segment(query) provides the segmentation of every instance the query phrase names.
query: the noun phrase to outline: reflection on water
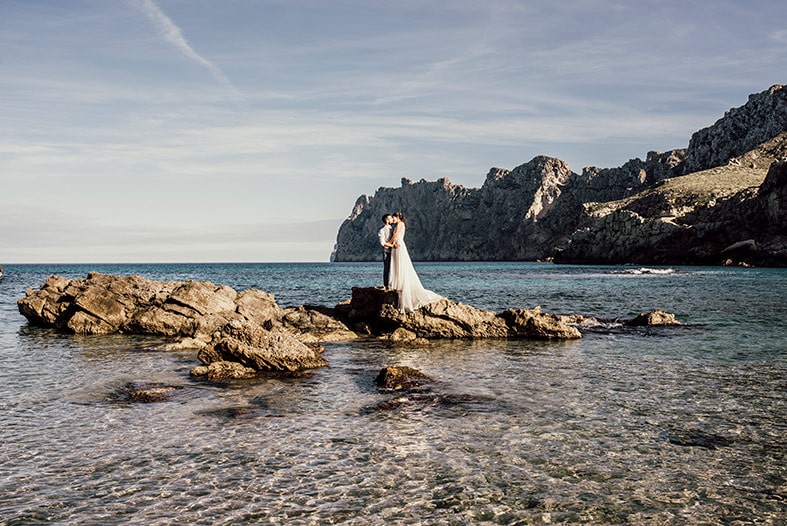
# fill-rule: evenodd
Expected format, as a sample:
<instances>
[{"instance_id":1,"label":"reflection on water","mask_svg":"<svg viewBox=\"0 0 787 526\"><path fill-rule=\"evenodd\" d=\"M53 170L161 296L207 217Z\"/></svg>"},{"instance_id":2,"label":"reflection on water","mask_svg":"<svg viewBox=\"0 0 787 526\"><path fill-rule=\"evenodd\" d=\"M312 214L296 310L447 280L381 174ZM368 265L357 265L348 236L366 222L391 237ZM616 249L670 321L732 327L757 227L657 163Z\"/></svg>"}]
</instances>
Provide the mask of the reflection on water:
<instances>
[{"instance_id":1,"label":"reflection on water","mask_svg":"<svg viewBox=\"0 0 787 526\"><path fill-rule=\"evenodd\" d=\"M518 293L552 290L569 297L560 312L593 305L611 318L652 300L655 306L691 311L686 326L661 329L601 330L569 343L514 341L440 342L426 349L395 348L374 342L325 345L330 366L300 375L213 384L189 378L188 371L197 362L192 353L156 351L157 339L119 336L75 337L27 326L15 311L15 298L36 283L20 282L13 291L0 290L0 441L0 514L5 524L61 523L222 524L261 522L296 524L523 524L544 523L605 524L785 523L787 407L784 326L760 322L751 309L733 316L730 302L750 297L756 284L745 274L712 303L712 295L721 288L717 274L687 276L688 269L666 274L620 274L617 279L596 269L576 277L573 293L568 294L568 270L542 275L530 266L502 265L501 273L530 276ZM380 392L373 383L380 367L411 365L436 380L428 389L413 393ZM786 314L773 289L785 284L782 273L757 292L765 320ZM160 403L134 403L121 395L138 386L172 387ZM511 287L488 292L488 303L505 303ZM469 266L460 268L474 287L490 272L487 266L473 278ZM597 293L614 289L623 296L606 304ZM683 295L673 299L677 279L683 279ZM692 310L699 301L707 301L703 310Z\"/></svg>"}]
</instances>

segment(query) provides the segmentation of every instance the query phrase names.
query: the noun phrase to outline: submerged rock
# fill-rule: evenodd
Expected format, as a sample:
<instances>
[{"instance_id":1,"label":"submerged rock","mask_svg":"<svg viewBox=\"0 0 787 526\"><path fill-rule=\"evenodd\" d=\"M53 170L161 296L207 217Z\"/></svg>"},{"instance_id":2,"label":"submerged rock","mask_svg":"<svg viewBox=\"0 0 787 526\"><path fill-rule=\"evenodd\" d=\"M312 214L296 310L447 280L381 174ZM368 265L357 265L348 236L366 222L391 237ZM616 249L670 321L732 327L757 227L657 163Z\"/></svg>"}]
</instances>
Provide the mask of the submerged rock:
<instances>
[{"instance_id":1,"label":"submerged rock","mask_svg":"<svg viewBox=\"0 0 787 526\"><path fill-rule=\"evenodd\" d=\"M375 379L375 383L381 388L395 390L412 389L433 382L431 378L416 369L406 366L392 366L383 368Z\"/></svg>"},{"instance_id":2,"label":"submerged rock","mask_svg":"<svg viewBox=\"0 0 787 526\"><path fill-rule=\"evenodd\" d=\"M660 438L666 440L671 444L688 447L699 447L714 450L718 447L724 447L732 444L731 440L715 434L703 432L698 430L689 430L676 429L663 432L659 435Z\"/></svg>"},{"instance_id":3,"label":"submerged rock","mask_svg":"<svg viewBox=\"0 0 787 526\"><path fill-rule=\"evenodd\" d=\"M174 386L159 384L152 384L136 382L129 382L122 387L111 398L117 400L126 402L147 403L153 403L167 401L171 399L175 392L182 388Z\"/></svg>"}]
</instances>

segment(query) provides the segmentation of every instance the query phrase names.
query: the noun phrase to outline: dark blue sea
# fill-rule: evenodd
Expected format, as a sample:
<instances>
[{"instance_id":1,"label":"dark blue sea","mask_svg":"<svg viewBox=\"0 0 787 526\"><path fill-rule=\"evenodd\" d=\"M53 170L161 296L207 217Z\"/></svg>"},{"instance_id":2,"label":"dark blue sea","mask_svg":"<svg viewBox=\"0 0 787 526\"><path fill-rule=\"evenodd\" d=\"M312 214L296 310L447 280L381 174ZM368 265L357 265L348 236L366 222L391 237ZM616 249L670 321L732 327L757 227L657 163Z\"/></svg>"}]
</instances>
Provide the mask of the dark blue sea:
<instances>
[{"instance_id":1,"label":"dark blue sea","mask_svg":"<svg viewBox=\"0 0 787 526\"><path fill-rule=\"evenodd\" d=\"M93 271L166 280L207 280L239 289L256 288L274 293L280 305L334 305L350 296L352 286L374 286L380 281L380 264L6 265L0 283L0 524L408 524L787 524L787 269L671 267L665 268L570 266L528 263L415 263L425 287L458 301L490 310L540 307L548 313L589 315L604 320L577 341L443 341L426 348L394 348L375 341L326 344L324 355L331 366L293 377L267 377L218 385L189 378L189 369L198 364L194 352L159 350L156 337L64 335L26 324L15 302L54 273L75 279ZM429 393L394 394L377 391L373 381L381 367L410 365L437 380ZM171 399L157 403L130 403L119 394L130 383L176 386ZM681 326L631 329L618 322L655 308L673 312Z\"/></svg>"}]
</instances>

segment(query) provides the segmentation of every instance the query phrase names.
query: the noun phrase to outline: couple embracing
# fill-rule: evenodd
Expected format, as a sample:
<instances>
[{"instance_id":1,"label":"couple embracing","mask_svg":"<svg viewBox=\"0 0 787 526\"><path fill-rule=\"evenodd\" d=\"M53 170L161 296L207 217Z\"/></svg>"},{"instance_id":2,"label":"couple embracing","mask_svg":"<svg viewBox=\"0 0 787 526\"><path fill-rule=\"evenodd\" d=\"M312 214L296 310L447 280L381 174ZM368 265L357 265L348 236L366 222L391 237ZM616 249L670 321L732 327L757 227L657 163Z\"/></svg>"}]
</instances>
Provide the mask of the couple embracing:
<instances>
[{"instance_id":1,"label":"couple embracing","mask_svg":"<svg viewBox=\"0 0 787 526\"><path fill-rule=\"evenodd\" d=\"M407 224L403 215L399 212L393 214L385 214L382 218L384 225L378 232L379 242L383 249L383 259L384 269L383 276L385 288L397 291L399 302L398 308L404 312L410 312L416 310L425 305L443 299L441 296L423 287L413 265L404 241L404 236Z\"/></svg>"}]
</instances>

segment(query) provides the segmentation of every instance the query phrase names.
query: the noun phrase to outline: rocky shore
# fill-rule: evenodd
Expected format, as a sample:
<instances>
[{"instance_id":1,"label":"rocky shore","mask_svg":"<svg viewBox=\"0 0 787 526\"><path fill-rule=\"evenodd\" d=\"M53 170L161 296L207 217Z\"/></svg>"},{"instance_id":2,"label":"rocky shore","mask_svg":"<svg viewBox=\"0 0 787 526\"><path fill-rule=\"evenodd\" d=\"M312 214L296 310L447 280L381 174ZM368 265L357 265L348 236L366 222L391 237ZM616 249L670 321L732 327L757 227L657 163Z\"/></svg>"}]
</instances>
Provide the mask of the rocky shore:
<instances>
[{"instance_id":1,"label":"rocky shore","mask_svg":"<svg viewBox=\"0 0 787 526\"><path fill-rule=\"evenodd\" d=\"M194 349L202 365L193 368L191 374L212 380L252 377L262 372L293 372L325 366L322 343L367 338L380 339L393 345L428 346L431 339L523 338L568 340L582 338L581 328L595 321L578 315L564 316L544 313L539 309L510 309L497 313L444 299L408 314L396 309L397 293L376 288L353 288L350 298L333 307L318 306L280 307L271 294L254 289L239 291L207 281L156 281L137 276L122 277L92 272L86 278L72 279L52 276L37 290L28 290L25 297L18 300L18 308L31 324L54 328L62 332L80 334L144 334L166 337L168 349ZM628 321L634 325L669 325L678 323L671 314L655 311Z\"/></svg>"},{"instance_id":2,"label":"rocky shore","mask_svg":"<svg viewBox=\"0 0 787 526\"><path fill-rule=\"evenodd\" d=\"M587 167L577 174L561 159L541 155L513 169L491 168L480 188L467 188L443 178L436 181L402 179L400 188L380 188L372 195L359 196L346 220L338 230L334 261L373 261L381 258L375 235L381 214L399 210L407 214L409 225L408 249L416 261L465 261L550 260L560 263L613 264L787 266L787 86L776 85L750 97L745 105L730 110L714 124L695 133L686 148L647 153L645 160L635 158L616 168Z\"/></svg>"}]
</instances>

